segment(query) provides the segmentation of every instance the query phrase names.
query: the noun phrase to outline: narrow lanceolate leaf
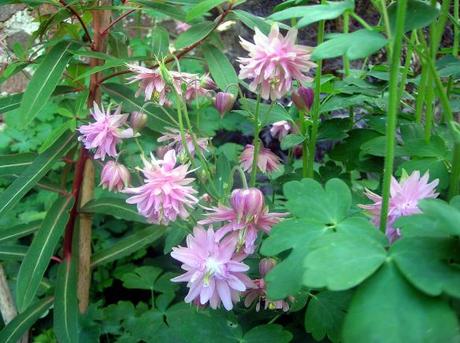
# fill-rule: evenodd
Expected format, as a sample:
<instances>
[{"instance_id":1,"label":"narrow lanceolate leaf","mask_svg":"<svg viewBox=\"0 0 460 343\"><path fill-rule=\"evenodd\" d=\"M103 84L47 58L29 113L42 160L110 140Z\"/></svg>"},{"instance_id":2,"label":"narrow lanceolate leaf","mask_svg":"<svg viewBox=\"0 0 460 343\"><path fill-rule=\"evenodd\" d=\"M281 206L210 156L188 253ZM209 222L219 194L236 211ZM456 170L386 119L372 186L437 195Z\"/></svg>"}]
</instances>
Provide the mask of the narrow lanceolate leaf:
<instances>
[{"instance_id":1,"label":"narrow lanceolate leaf","mask_svg":"<svg viewBox=\"0 0 460 343\"><path fill-rule=\"evenodd\" d=\"M76 271L74 259L71 259L61 263L58 270L56 282L54 316L54 331L59 342L78 343L78 311L77 288L76 290L77 282Z\"/></svg>"},{"instance_id":2,"label":"narrow lanceolate leaf","mask_svg":"<svg viewBox=\"0 0 460 343\"><path fill-rule=\"evenodd\" d=\"M42 154L38 156L28 168L24 170L22 174L4 191L0 195L0 217L2 216L22 198L52 167L73 145L75 141L76 134L69 131L58 139L53 145Z\"/></svg>"},{"instance_id":3,"label":"narrow lanceolate leaf","mask_svg":"<svg viewBox=\"0 0 460 343\"><path fill-rule=\"evenodd\" d=\"M24 258L26 254L27 250L28 247L23 245L11 244L0 244L0 261L11 260L20 260Z\"/></svg>"},{"instance_id":4,"label":"narrow lanceolate leaf","mask_svg":"<svg viewBox=\"0 0 460 343\"><path fill-rule=\"evenodd\" d=\"M215 25L213 22L205 21L198 24L194 25L189 29L183 33L178 36L175 44L177 49L181 49L194 44L203 39L214 29Z\"/></svg>"},{"instance_id":5,"label":"narrow lanceolate leaf","mask_svg":"<svg viewBox=\"0 0 460 343\"><path fill-rule=\"evenodd\" d=\"M236 73L232 65L226 56L220 50L213 46L209 45L204 47L203 47L202 51L205 59L208 63L210 73L219 88L223 90L234 94L235 96L238 92L238 78Z\"/></svg>"},{"instance_id":6,"label":"narrow lanceolate leaf","mask_svg":"<svg viewBox=\"0 0 460 343\"><path fill-rule=\"evenodd\" d=\"M25 125L29 123L47 102L62 77L64 70L72 55L68 49L72 47L76 47L76 44L68 41L64 41L57 44L48 52L36 71L33 76L25 92L20 105L19 114L21 118L21 124Z\"/></svg>"},{"instance_id":7,"label":"narrow lanceolate leaf","mask_svg":"<svg viewBox=\"0 0 460 343\"><path fill-rule=\"evenodd\" d=\"M21 311L28 307L32 302L35 296L42 278L48 266L50 260L55 250L57 244L63 232L69 217L69 212L73 204L73 197L62 197L57 199L47 214L24 259L19 270L16 291L16 302L19 310Z\"/></svg>"},{"instance_id":8,"label":"narrow lanceolate leaf","mask_svg":"<svg viewBox=\"0 0 460 343\"><path fill-rule=\"evenodd\" d=\"M186 18L188 21L196 18L201 16L213 8L218 6L227 1L228 0L205 0L198 3L191 8L187 13Z\"/></svg>"},{"instance_id":9,"label":"narrow lanceolate leaf","mask_svg":"<svg viewBox=\"0 0 460 343\"><path fill-rule=\"evenodd\" d=\"M41 221L36 221L26 224L17 225L10 228L0 230L0 244L3 244L5 242L17 239L31 234L38 230L38 229L41 225Z\"/></svg>"},{"instance_id":10,"label":"narrow lanceolate leaf","mask_svg":"<svg viewBox=\"0 0 460 343\"><path fill-rule=\"evenodd\" d=\"M52 297L48 297L34 304L28 308L22 313L15 317L0 333L0 342L5 343L15 343L19 341L22 336L52 305L54 298Z\"/></svg>"},{"instance_id":11,"label":"narrow lanceolate leaf","mask_svg":"<svg viewBox=\"0 0 460 343\"><path fill-rule=\"evenodd\" d=\"M30 153L22 153L22 154L0 155L0 176L8 175L19 174L26 168L30 166L36 157L36 154Z\"/></svg>"},{"instance_id":12,"label":"narrow lanceolate leaf","mask_svg":"<svg viewBox=\"0 0 460 343\"><path fill-rule=\"evenodd\" d=\"M81 210L81 212L90 213L94 213L105 214L120 218L125 220L138 222L143 223L147 223L146 219L142 216L138 214L135 206L126 203L125 200L116 198L102 198L98 199L92 200L85 205Z\"/></svg>"},{"instance_id":13,"label":"narrow lanceolate leaf","mask_svg":"<svg viewBox=\"0 0 460 343\"><path fill-rule=\"evenodd\" d=\"M15 95L10 95L3 97L0 98L0 113L5 113L12 110L16 109L20 104L22 98L22 94L13 94Z\"/></svg>"},{"instance_id":14,"label":"narrow lanceolate leaf","mask_svg":"<svg viewBox=\"0 0 460 343\"><path fill-rule=\"evenodd\" d=\"M126 256L135 252L151 244L162 236L167 228L159 226L150 226L140 231L121 239L109 248L98 252L93 255L92 263L91 264L93 268Z\"/></svg>"}]
</instances>

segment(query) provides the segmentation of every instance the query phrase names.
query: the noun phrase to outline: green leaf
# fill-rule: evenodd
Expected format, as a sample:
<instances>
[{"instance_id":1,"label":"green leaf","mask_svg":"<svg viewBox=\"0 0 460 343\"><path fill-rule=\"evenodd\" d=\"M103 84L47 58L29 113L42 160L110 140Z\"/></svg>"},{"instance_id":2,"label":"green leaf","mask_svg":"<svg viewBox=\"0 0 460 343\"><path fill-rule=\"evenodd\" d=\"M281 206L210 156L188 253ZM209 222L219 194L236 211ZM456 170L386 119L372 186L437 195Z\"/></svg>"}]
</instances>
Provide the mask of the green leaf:
<instances>
[{"instance_id":1,"label":"green leaf","mask_svg":"<svg viewBox=\"0 0 460 343\"><path fill-rule=\"evenodd\" d=\"M168 54L169 50L169 35L168 31L163 28L158 26L152 32L152 51L155 57L159 59L160 59Z\"/></svg>"},{"instance_id":2,"label":"green leaf","mask_svg":"<svg viewBox=\"0 0 460 343\"><path fill-rule=\"evenodd\" d=\"M63 41L52 47L40 64L29 83L22 99L19 111L21 125L27 125L47 102L58 84L67 65L72 56L69 50L76 46L76 44L68 41Z\"/></svg>"},{"instance_id":3,"label":"green leaf","mask_svg":"<svg viewBox=\"0 0 460 343\"><path fill-rule=\"evenodd\" d=\"M30 223L17 225L13 227L6 229L4 229L0 230L0 244L2 244L7 241L14 240L31 234L38 230L41 225L41 221L35 221Z\"/></svg>"},{"instance_id":4,"label":"green leaf","mask_svg":"<svg viewBox=\"0 0 460 343\"><path fill-rule=\"evenodd\" d=\"M268 35L270 31L271 27L271 26L266 19L254 15L248 12L240 10L233 10L232 12L242 23L248 27L253 30L254 30L256 26L260 31L266 35Z\"/></svg>"},{"instance_id":5,"label":"green leaf","mask_svg":"<svg viewBox=\"0 0 460 343\"><path fill-rule=\"evenodd\" d=\"M165 3L159 2L160 1L144 0L134 0L131 2L141 4L146 7L154 10L171 17L178 20L183 21L185 21L185 14L183 10L179 7Z\"/></svg>"},{"instance_id":6,"label":"green leaf","mask_svg":"<svg viewBox=\"0 0 460 343\"><path fill-rule=\"evenodd\" d=\"M53 166L74 144L76 135L75 133L68 132L61 137L47 150L36 158L32 164L0 195L0 217L3 215L21 199Z\"/></svg>"},{"instance_id":7,"label":"green leaf","mask_svg":"<svg viewBox=\"0 0 460 343\"><path fill-rule=\"evenodd\" d=\"M352 299L343 327L343 343L389 342L396 343L421 342L458 342L459 329L456 316L447 303L441 299L428 297L419 292L407 283L392 263L387 263L371 278L356 291Z\"/></svg>"},{"instance_id":8,"label":"green leaf","mask_svg":"<svg viewBox=\"0 0 460 343\"><path fill-rule=\"evenodd\" d=\"M312 334L313 338L317 341L322 341L327 336L331 341L335 343L340 341L340 336L343 323L349 303L351 299L352 293L349 291L334 292L330 291L323 291L319 293L311 296L311 300L309 301L305 316L305 327L306 331Z\"/></svg>"},{"instance_id":9,"label":"green leaf","mask_svg":"<svg viewBox=\"0 0 460 343\"><path fill-rule=\"evenodd\" d=\"M57 244L64 231L67 222L69 218L69 212L74 202L73 197L64 198L57 199L47 214L30 247L22 263L18 273L16 289L16 304L21 312L33 302L41 280L46 270L55 250Z\"/></svg>"},{"instance_id":10,"label":"green leaf","mask_svg":"<svg viewBox=\"0 0 460 343\"><path fill-rule=\"evenodd\" d=\"M0 155L0 176L19 174L26 168L30 166L36 157L38 155L31 153L21 153L23 154Z\"/></svg>"},{"instance_id":11,"label":"green leaf","mask_svg":"<svg viewBox=\"0 0 460 343\"><path fill-rule=\"evenodd\" d=\"M293 336L289 331L285 330L282 325L274 324L267 324L265 325L260 325L252 328L252 329L245 333L243 339L239 342L244 343L287 343L292 340Z\"/></svg>"},{"instance_id":12,"label":"green leaf","mask_svg":"<svg viewBox=\"0 0 460 343\"><path fill-rule=\"evenodd\" d=\"M48 136L42 144L38 150L39 155L40 154L42 153L52 146L57 140L69 130L73 131L74 129L75 131L76 124L76 120L74 119L70 119L72 120L68 120L63 124L53 130Z\"/></svg>"},{"instance_id":13,"label":"green leaf","mask_svg":"<svg viewBox=\"0 0 460 343\"><path fill-rule=\"evenodd\" d=\"M226 0L203 0L198 3L188 10L186 17L186 21L190 21L201 16L210 10L228 1Z\"/></svg>"},{"instance_id":14,"label":"green leaf","mask_svg":"<svg viewBox=\"0 0 460 343\"><path fill-rule=\"evenodd\" d=\"M387 39L378 32L363 29L351 33L341 34L334 34L332 38L321 44L314 49L312 56L313 60L327 59L346 55L351 60L367 57L382 48L387 44Z\"/></svg>"},{"instance_id":15,"label":"green leaf","mask_svg":"<svg viewBox=\"0 0 460 343\"><path fill-rule=\"evenodd\" d=\"M107 60L104 64L89 68L88 70L82 73L75 78L74 81L78 81L86 78L94 74L108 69L125 65L126 63L124 60L120 59L116 58L118 59L113 59Z\"/></svg>"},{"instance_id":16,"label":"green leaf","mask_svg":"<svg viewBox=\"0 0 460 343\"><path fill-rule=\"evenodd\" d=\"M458 243L455 239L440 237L411 237L398 240L391 248L390 254L404 276L417 288L428 295L437 296L443 293L460 298L460 271L453 261L458 253Z\"/></svg>"},{"instance_id":17,"label":"green leaf","mask_svg":"<svg viewBox=\"0 0 460 343\"><path fill-rule=\"evenodd\" d=\"M215 24L212 22L204 21L200 23L195 25L194 25L189 29L178 36L176 40L175 45L176 49L181 49L190 46L203 39L215 28Z\"/></svg>"},{"instance_id":18,"label":"green leaf","mask_svg":"<svg viewBox=\"0 0 460 343\"><path fill-rule=\"evenodd\" d=\"M304 135L296 134L288 134L282 139L281 144L281 148L282 150L286 150L300 144L305 141L306 137L302 136Z\"/></svg>"},{"instance_id":19,"label":"green leaf","mask_svg":"<svg viewBox=\"0 0 460 343\"><path fill-rule=\"evenodd\" d=\"M86 213L97 213L102 214L109 215L129 221L133 221L143 223L147 223L146 219L138 213L136 207L132 205L126 203L125 199L115 198L101 198L97 199L94 199L90 201L83 206L80 211Z\"/></svg>"},{"instance_id":20,"label":"green leaf","mask_svg":"<svg viewBox=\"0 0 460 343\"><path fill-rule=\"evenodd\" d=\"M321 237L314 241L310 246L310 251L307 255L304 261L305 271L303 277L303 282L305 286L312 288L327 288L333 291L339 291L349 289L358 285L375 272L384 261L387 255L385 250L382 244L363 235L359 235L341 232L331 234Z\"/></svg>"},{"instance_id":21,"label":"green leaf","mask_svg":"<svg viewBox=\"0 0 460 343\"><path fill-rule=\"evenodd\" d=\"M425 27L431 24L437 17L439 13L439 8L432 6L424 1L416 0L408 0L407 7L407 13L405 17L404 28L404 32L406 32ZM391 32L394 33L395 31L396 15L396 3L392 3L388 8L388 13L390 25Z\"/></svg>"},{"instance_id":22,"label":"green leaf","mask_svg":"<svg viewBox=\"0 0 460 343\"><path fill-rule=\"evenodd\" d=\"M202 48L203 55L208 65L209 70L213 79L221 90L226 91L235 95L236 96L238 92L238 77L232 65L226 56L220 50L215 47L210 45L207 45Z\"/></svg>"},{"instance_id":23,"label":"green leaf","mask_svg":"<svg viewBox=\"0 0 460 343\"><path fill-rule=\"evenodd\" d=\"M77 295L77 277L76 272L75 259L73 258L65 261L59 265L57 274L55 295L54 318L54 331L59 342L79 343L79 311Z\"/></svg>"},{"instance_id":24,"label":"green leaf","mask_svg":"<svg viewBox=\"0 0 460 343\"><path fill-rule=\"evenodd\" d=\"M9 96L0 97L0 113L5 113L15 109L19 107L21 102L22 96L22 92L21 94L7 95Z\"/></svg>"},{"instance_id":25,"label":"green leaf","mask_svg":"<svg viewBox=\"0 0 460 343\"><path fill-rule=\"evenodd\" d=\"M161 268L150 266L143 266L135 268L133 272L124 273L120 278L123 282L123 287L130 289L137 289L154 290L155 288L154 286L155 282L161 273L163 272Z\"/></svg>"},{"instance_id":26,"label":"green leaf","mask_svg":"<svg viewBox=\"0 0 460 343\"><path fill-rule=\"evenodd\" d=\"M97 252L93 255L91 263L92 267L96 267L115 260L129 255L151 244L155 241L162 237L165 232L165 228L158 226L150 226L146 228L119 240L109 248Z\"/></svg>"},{"instance_id":27,"label":"green leaf","mask_svg":"<svg viewBox=\"0 0 460 343\"><path fill-rule=\"evenodd\" d=\"M24 333L50 308L54 300L54 297L48 297L34 304L28 308L22 313L17 316L0 332L0 341L4 343L15 343L19 342Z\"/></svg>"},{"instance_id":28,"label":"green leaf","mask_svg":"<svg viewBox=\"0 0 460 343\"><path fill-rule=\"evenodd\" d=\"M345 1L330 2L322 5L302 6L297 6L291 7L273 14L268 18L279 21L295 18L300 18L296 26L300 28L322 20L329 20L334 19L342 15L345 11L354 9L354 1L349 0Z\"/></svg>"},{"instance_id":29,"label":"green leaf","mask_svg":"<svg viewBox=\"0 0 460 343\"><path fill-rule=\"evenodd\" d=\"M24 258L27 252L28 248L27 246L14 244L3 244L1 245L0 246L0 260L20 260Z\"/></svg>"}]
</instances>

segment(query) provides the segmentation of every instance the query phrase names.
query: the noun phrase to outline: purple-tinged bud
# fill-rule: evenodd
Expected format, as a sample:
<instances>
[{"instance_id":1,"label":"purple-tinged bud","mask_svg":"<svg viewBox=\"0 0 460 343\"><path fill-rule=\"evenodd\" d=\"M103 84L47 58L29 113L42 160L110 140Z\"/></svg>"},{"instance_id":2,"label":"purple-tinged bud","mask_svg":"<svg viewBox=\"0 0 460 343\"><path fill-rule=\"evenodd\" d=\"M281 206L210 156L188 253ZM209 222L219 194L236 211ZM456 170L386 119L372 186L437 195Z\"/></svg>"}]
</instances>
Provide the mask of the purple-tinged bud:
<instances>
[{"instance_id":1,"label":"purple-tinged bud","mask_svg":"<svg viewBox=\"0 0 460 343\"><path fill-rule=\"evenodd\" d=\"M236 189L232 192L230 202L237 215L239 221L243 220L244 222L251 221L256 221L263 213L264 207L264 198L263 194L259 189L255 188L251 188L247 189Z\"/></svg>"},{"instance_id":2,"label":"purple-tinged bud","mask_svg":"<svg viewBox=\"0 0 460 343\"><path fill-rule=\"evenodd\" d=\"M260 260L259 265L259 271L261 278L264 278L267 273L276 265L276 260L275 260L272 258L264 258Z\"/></svg>"},{"instance_id":3,"label":"purple-tinged bud","mask_svg":"<svg viewBox=\"0 0 460 343\"><path fill-rule=\"evenodd\" d=\"M218 92L215 98L215 102L214 103L215 107L221 115L221 117L223 117L225 113L231 110L232 109L235 102L236 98L233 94L225 92Z\"/></svg>"},{"instance_id":4,"label":"purple-tinged bud","mask_svg":"<svg viewBox=\"0 0 460 343\"><path fill-rule=\"evenodd\" d=\"M293 91L291 96L292 100L299 111L306 111L310 110L314 100L314 92L312 88L300 87L298 89Z\"/></svg>"},{"instance_id":5,"label":"purple-tinged bud","mask_svg":"<svg viewBox=\"0 0 460 343\"><path fill-rule=\"evenodd\" d=\"M147 123L148 118L146 114L142 112L135 111L131 113L130 118L130 124L134 131L139 131L144 128Z\"/></svg>"},{"instance_id":6,"label":"purple-tinged bud","mask_svg":"<svg viewBox=\"0 0 460 343\"><path fill-rule=\"evenodd\" d=\"M123 165L114 161L108 161L104 166L101 173L101 180L100 184L104 189L108 189L109 191L118 192L122 190L123 188L127 187L130 181L130 174L127 168Z\"/></svg>"}]
</instances>

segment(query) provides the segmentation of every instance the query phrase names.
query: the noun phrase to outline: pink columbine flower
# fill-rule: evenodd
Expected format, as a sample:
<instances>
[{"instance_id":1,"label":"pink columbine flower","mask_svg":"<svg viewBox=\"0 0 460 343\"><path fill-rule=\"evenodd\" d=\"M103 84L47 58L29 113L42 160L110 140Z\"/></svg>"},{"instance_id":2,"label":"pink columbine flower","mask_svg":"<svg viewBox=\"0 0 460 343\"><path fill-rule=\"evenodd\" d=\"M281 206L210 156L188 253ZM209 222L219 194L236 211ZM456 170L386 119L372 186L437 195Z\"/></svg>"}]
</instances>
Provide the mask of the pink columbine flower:
<instances>
[{"instance_id":1,"label":"pink columbine flower","mask_svg":"<svg viewBox=\"0 0 460 343\"><path fill-rule=\"evenodd\" d=\"M148 119L147 115L145 113L137 111L133 111L135 112L132 112L129 119L131 127L136 131L140 131L141 130L146 126Z\"/></svg>"},{"instance_id":2,"label":"pink columbine flower","mask_svg":"<svg viewBox=\"0 0 460 343\"><path fill-rule=\"evenodd\" d=\"M393 176L391 183L388 216L386 234L391 244L401 236L401 231L393 226L395 222L399 217L422 213L418 207L418 202L423 199L432 198L436 198L439 194L434 191L440 181L437 179L429 183L429 173L427 172L420 178L420 171L414 171L411 175L403 179L399 183ZM358 205L362 208L368 211L372 217L372 220L377 228L380 224L380 215L382 203L382 197L366 189L366 196L375 203L368 205Z\"/></svg>"},{"instance_id":3,"label":"pink columbine flower","mask_svg":"<svg viewBox=\"0 0 460 343\"><path fill-rule=\"evenodd\" d=\"M258 168L264 173L270 173L278 169L280 165L280 158L270 150L261 146L258 157L257 164ZM244 171L251 172L254 156L254 146L249 144L248 144L243 151L240 160L241 166Z\"/></svg>"},{"instance_id":4,"label":"pink columbine flower","mask_svg":"<svg viewBox=\"0 0 460 343\"><path fill-rule=\"evenodd\" d=\"M193 233L188 235L186 241L188 247L174 247L170 256L183 263L181 268L187 272L172 279L173 282L187 282L187 286L190 290L185 298L185 302L189 303L199 299L199 303L203 305L209 302L211 308L215 309L219 307L222 302L226 310L232 310L233 304L239 301L240 292L254 286L252 282L244 273L249 270L249 267L234 256L236 246L236 242L231 239L225 239L221 241L216 239L214 231L211 229L206 230L200 227L195 227Z\"/></svg>"},{"instance_id":5,"label":"pink columbine flower","mask_svg":"<svg viewBox=\"0 0 460 343\"><path fill-rule=\"evenodd\" d=\"M103 106L99 107L95 102L90 112L95 121L87 125L83 125L78 128L78 131L82 134L77 140L82 141L86 149L97 149L94 158L104 160L107 155L113 157L117 157L116 145L124 138L129 138L134 136L133 130L130 128L124 129L120 128L126 123L128 116L127 114L121 114L121 107L120 105L112 115L110 111L110 105L106 112Z\"/></svg>"},{"instance_id":6,"label":"pink columbine flower","mask_svg":"<svg viewBox=\"0 0 460 343\"><path fill-rule=\"evenodd\" d=\"M102 185L103 189L107 189L110 191L119 192L124 188L128 186L130 179L130 174L127 168L123 165L114 161L108 161L104 166L101 173L101 180L100 185Z\"/></svg>"},{"instance_id":7,"label":"pink columbine flower","mask_svg":"<svg viewBox=\"0 0 460 343\"><path fill-rule=\"evenodd\" d=\"M265 205L263 193L259 190L255 188L247 189L236 189L232 192L230 200L230 206L220 206L209 209L210 212L204 220L199 221L199 225L205 225L223 221L224 225L216 231L216 238L219 240L229 233L232 237L238 241L238 252L244 244L244 253L251 254L255 251L255 242L259 231L270 232L272 226L278 223L287 213L269 213L269 208Z\"/></svg>"},{"instance_id":8,"label":"pink columbine flower","mask_svg":"<svg viewBox=\"0 0 460 343\"><path fill-rule=\"evenodd\" d=\"M267 298L266 284L264 279L266 274L276 265L276 260L269 258L265 258L260 261L259 266L259 271L261 278L253 280L256 287L249 290L245 292L245 298L244 303L246 307L250 307L256 300L256 311L259 312L261 307L261 303L264 303L264 309L276 310L281 309L285 312L289 311L289 306L288 302L284 300L272 301Z\"/></svg>"},{"instance_id":9,"label":"pink columbine flower","mask_svg":"<svg viewBox=\"0 0 460 343\"><path fill-rule=\"evenodd\" d=\"M177 21L177 20L175 21L176 27L175 27L178 34L179 32L179 34L184 32L191 28L191 25L185 22Z\"/></svg>"},{"instance_id":10,"label":"pink columbine flower","mask_svg":"<svg viewBox=\"0 0 460 343\"><path fill-rule=\"evenodd\" d=\"M169 149L174 149L178 155L183 156L186 152L183 143L181 135L179 130L172 128L166 128L167 132L163 133L163 135L156 140L161 143L164 142L169 142L166 147ZM192 136L187 132L185 132L185 139L187 146L188 150L193 157L195 153L195 147ZM208 151L207 150L209 139L207 138L196 138L196 142L200 149L204 151Z\"/></svg>"},{"instance_id":11,"label":"pink columbine flower","mask_svg":"<svg viewBox=\"0 0 460 343\"><path fill-rule=\"evenodd\" d=\"M295 105L299 111L309 111L314 101L314 92L312 88L308 88L300 86L297 90L293 91L291 95L292 100Z\"/></svg>"},{"instance_id":12,"label":"pink columbine flower","mask_svg":"<svg viewBox=\"0 0 460 343\"><path fill-rule=\"evenodd\" d=\"M191 101L200 96L208 96L211 90L216 88L214 81L207 75L201 76L201 78L198 74L194 74L182 72L176 72L172 71L170 73L172 77L174 86L176 91L179 95L184 95L186 101ZM183 94L183 86L185 89L185 94Z\"/></svg>"},{"instance_id":13,"label":"pink columbine flower","mask_svg":"<svg viewBox=\"0 0 460 343\"><path fill-rule=\"evenodd\" d=\"M255 29L254 44L247 41L240 37L242 47L249 52L249 57L245 58L239 58L240 66L240 72L239 77L242 79L253 79L249 86L251 91L255 92L260 91L263 99L268 99L275 100L280 98L290 91L292 87L293 80L297 80L301 82L311 81L311 78L305 75L311 68L317 65L310 60L312 48L307 46L296 45L297 29L290 29L285 37L281 35L277 24L274 24L267 38L257 27Z\"/></svg>"},{"instance_id":14,"label":"pink columbine flower","mask_svg":"<svg viewBox=\"0 0 460 343\"><path fill-rule=\"evenodd\" d=\"M291 130L291 125L288 121L282 120L284 121L279 121L272 124L272 126L270 130L271 136L278 139L278 140L282 140L285 136L289 134Z\"/></svg>"},{"instance_id":15,"label":"pink columbine flower","mask_svg":"<svg viewBox=\"0 0 460 343\"><path fill-rule=\"evenodd\" d=\"M151 223L168 225L167 224L174 221L179 217L185 220L189 215L187 208L195 205L199 200L193 195L197 193L189 184L193 182L194 178L187 178L188 170L188 165L180 165L176 167L176 155L174 150L170 150L165 155L163 160L157 160L151 154L151 161L144 160L144 167L142 170L144 177L144 184L138 187L132 188L126 188L123 192L134 195L125 201L130 204L136 204L139 213L148 219Z\"/></svg>"},{"instance_id":16,"label":"pink columbine flower","mask_svg":"<svg viewBox=\"0 0 460 343\"><path fill-rule=\"evenodd\" d=\"M167 85L160 72L159 69L155 69L155 70L140 66L131 64L127 64L128 67L135 75L129 78L128 77L129 83L140 81L140 85L135 95L137 98L143 91L145 96L145 101L149 101L153 98L158 100L159 105L164 105L168 101L166 96L167 92Z\"/></svg>"}]
</instances>

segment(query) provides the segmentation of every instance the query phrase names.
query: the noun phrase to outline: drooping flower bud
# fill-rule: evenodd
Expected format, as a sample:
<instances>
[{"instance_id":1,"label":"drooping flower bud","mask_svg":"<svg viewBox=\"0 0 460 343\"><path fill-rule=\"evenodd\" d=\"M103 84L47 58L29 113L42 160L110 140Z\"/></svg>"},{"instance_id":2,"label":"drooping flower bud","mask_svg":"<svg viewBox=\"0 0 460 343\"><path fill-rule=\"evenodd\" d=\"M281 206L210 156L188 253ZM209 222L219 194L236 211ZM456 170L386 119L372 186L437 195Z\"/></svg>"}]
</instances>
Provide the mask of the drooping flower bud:
<instances>
[{"instance_id":1,"label":"drooping flower bud","mask_svg":"<svg viewBox=\"0 0 460 343\"><path fill-rule=\"evenodd\" d=\"M260 260L259 265L259 272L262 278L276 265L276 260L275 260L272 258L264 258Z\"/></svg>"},{"instance_id":2,"label":"drooping flower bud","mask_svg":"<svg viewBox=\"0 0 460 343\"><path fill-rule=\"evenodd\" d=\"M289 122L284 120L273 123L271 129L270 127L270 132L271 136L280 140L282 140L285 136L289 134L291 130L291 126Z\"/></svg>"},{"instance_id":3,"label":"drooping flower bud","mask_svg":"<svg viewBox=\"0 0 460 343\"><path fill-rule=\"evenodd\" d=\"M218 110L221 115L222 118L224 114L232 109L236 99L234 95L230 93L224 92L218 92L215 98L215 100L214 104L216 109Z\"/></svg>"},{"instance_id":4,"label":"drooping flower bud","mask_svg":"<svg viewBox=\"0 0 460 343\"><path fill-rule=\"evenodd\" d=\"M144 128L147 122L148 118L146 114L142 112L135 111L131 113L130 118L130 124L132 128L136 131L139 131Z\"/></svg>"},{"instance_id":5,"label":"drooping flower bud","mask_svg":"<svg viewBox=\"0 0 460 343\"><path fill-rule=\"evenodd\" d=\"M263 194L259 189L255 188L251 188L247 189L236 189L232 192L230 202L232 207L235 211L237 215L238 220L249 221L253 220L257 221L258 218L262 213L264 209L264 198Z\"/></svg>"},{"instance_id":6,"label":"drooping flower bud","mask_svg":"<svg viewBox=\"0 0 460 343\"><path fill-rule=\"evenodd\" d=\"M123 165L114 161L108 161L104 166L101 173L101 180L100 185L105 189L116 192L120 191L124 188L127 187L130 181L130 174L127 168Z\"/></svg>"},{"instance_id":7,"label":"drooping flower bud","mask_svg":"<svg viewBox=\"0 0 460 343\"><path fill-rule=\"evenodd\" d=\"M292 100L299 111L306 111L310 110L314 100L314 92L312 88L300 87L298 89L293 91L291 96Z\"/></svg>"}]
</instances>

